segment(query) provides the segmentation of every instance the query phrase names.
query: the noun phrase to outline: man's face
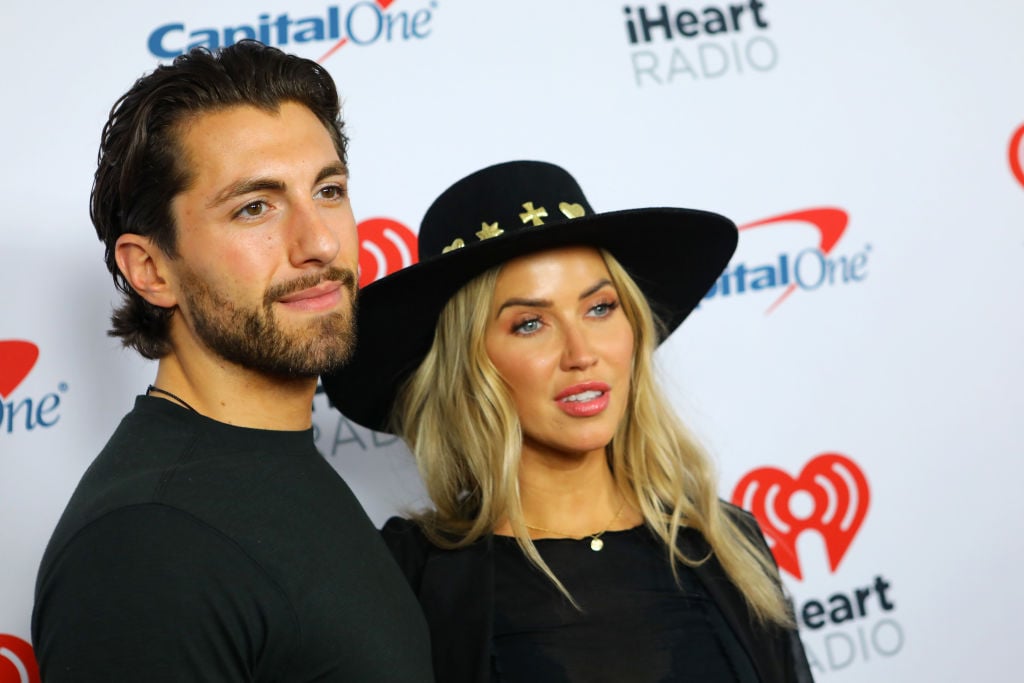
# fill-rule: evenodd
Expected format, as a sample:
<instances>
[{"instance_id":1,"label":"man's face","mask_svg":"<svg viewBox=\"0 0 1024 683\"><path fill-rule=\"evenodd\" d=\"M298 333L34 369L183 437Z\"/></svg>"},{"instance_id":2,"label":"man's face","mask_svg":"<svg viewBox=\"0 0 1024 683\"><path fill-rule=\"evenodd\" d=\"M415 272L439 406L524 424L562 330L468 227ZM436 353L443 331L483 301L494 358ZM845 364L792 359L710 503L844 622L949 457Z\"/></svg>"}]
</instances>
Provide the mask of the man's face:
<instances>
[{"instance_id":1,"label":"man's face","mask_svg":"<svg viewBox=\"0 0 1024 683\"><path fill-rule=\"evenodd\" d=\"M329 133L311 111L299 104L283 103L277 112L268 112L245 105L200 115L182 127L178 139L192 182L171 203L177 231L177 257L170 262L176 281L178 308L185 331L198 346L232 363L264 373L290 377L313 377L342 363L348 357L353 341L353 313L358 255L356 226L347 192L347 171L337 155Z\"/></svg>"}]
</instances>

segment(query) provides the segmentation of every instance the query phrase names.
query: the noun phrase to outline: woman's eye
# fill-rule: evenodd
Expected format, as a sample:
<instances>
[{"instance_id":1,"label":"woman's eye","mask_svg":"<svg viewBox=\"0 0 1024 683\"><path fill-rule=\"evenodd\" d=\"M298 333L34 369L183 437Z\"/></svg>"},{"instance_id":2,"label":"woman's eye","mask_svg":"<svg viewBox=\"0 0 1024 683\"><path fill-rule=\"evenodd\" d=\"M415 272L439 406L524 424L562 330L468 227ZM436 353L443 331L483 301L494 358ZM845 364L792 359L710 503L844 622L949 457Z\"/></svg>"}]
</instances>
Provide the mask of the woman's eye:
<instances>
[{"instance_id":1,"label":"woman's eye","mask_svg":"<svg viewBox=\"0 0 1024 683\"><path fill-rule=\"evenodd\" d=\"M603 302L598 304L597 304L590 309L592 314L596 317L605 317L617 308L617 302Z\"/></svg>"},{"instance_id":2,"label":"woman's eye","mask_svg":"<svg viewBox=\"0 0 1024 683\"><path fill-rule=\"evenodd\" d=\"M513 328L514 333L529 334L535 332L541 328L541 321L536 318L521 322Z\"/></svg>"}]
</instances>

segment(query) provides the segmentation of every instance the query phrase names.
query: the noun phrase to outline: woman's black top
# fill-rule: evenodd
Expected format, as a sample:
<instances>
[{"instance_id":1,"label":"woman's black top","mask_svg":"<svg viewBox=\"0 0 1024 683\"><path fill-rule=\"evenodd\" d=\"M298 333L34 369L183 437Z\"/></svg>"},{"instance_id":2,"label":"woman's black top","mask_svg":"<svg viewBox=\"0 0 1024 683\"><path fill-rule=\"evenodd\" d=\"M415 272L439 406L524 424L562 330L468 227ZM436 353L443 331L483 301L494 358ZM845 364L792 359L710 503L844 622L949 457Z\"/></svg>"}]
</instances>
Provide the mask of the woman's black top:
<instances>
[{"instance_id":1,"label":"woman's black top","mask_svg":"<svg viewBox=\"0 0 1024 683\"><path fill-rule=\"evenodd\" d=\"M686 565L678 565L679 585L673 576L665 547L645 526L603 534L603 550L591 551L590 539L539 539L534 542L544 560L582 608L576 610L544 574L531 564L511 537L495 536L495 615L491 679L497 683L663 683L689 681L743 683L756 683L759 679L745 651L694 573Z\"/></svg>"}]
</instances>

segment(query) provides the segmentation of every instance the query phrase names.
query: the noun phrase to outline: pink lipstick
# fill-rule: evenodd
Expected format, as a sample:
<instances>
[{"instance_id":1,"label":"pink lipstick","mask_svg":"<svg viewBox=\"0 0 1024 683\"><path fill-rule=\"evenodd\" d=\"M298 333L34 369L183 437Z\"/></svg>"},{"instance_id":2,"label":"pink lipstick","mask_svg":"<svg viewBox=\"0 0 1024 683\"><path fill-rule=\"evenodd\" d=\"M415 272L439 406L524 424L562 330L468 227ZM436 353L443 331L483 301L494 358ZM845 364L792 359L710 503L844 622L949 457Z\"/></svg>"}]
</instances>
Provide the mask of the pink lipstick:
<instances>
[{"instance_id":1,"label":"pink lipstick","mask_svg":"<svg viewBox=\"0 0 1024 683\"><path fill-rule=\"evenodd\" d=\"M604 411L608 406L610 399L610 386L603 382L590 381L577 384L569 387L560 392L555 398L557 404L562 411L573 417L588 417L596 415Z\"/></svg>"}]
</instances>

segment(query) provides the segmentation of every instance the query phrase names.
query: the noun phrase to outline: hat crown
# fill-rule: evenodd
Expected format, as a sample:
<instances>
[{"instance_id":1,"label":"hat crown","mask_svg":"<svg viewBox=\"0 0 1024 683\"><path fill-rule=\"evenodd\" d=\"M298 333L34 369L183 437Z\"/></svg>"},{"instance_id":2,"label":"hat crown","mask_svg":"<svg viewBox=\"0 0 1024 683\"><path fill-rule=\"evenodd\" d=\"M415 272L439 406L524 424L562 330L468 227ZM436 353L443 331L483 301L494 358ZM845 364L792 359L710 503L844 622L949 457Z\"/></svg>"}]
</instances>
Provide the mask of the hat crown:
<instances>
[{"instance_id":1,"label":"hat crown","mask_svg":"<svg viewBox=\"0 0 1024 683\"><path fill-rule=\"evenodd\" d=\"M491 166L476 172L455 183L434 201L427 211L421 224L418 239L420 261L436 258L448 252L492 239L500 239L522 231L565 222L594 212L577 182L567 171L553 164L536 161L514 161Z\"/></svg>"}]
</instances>

